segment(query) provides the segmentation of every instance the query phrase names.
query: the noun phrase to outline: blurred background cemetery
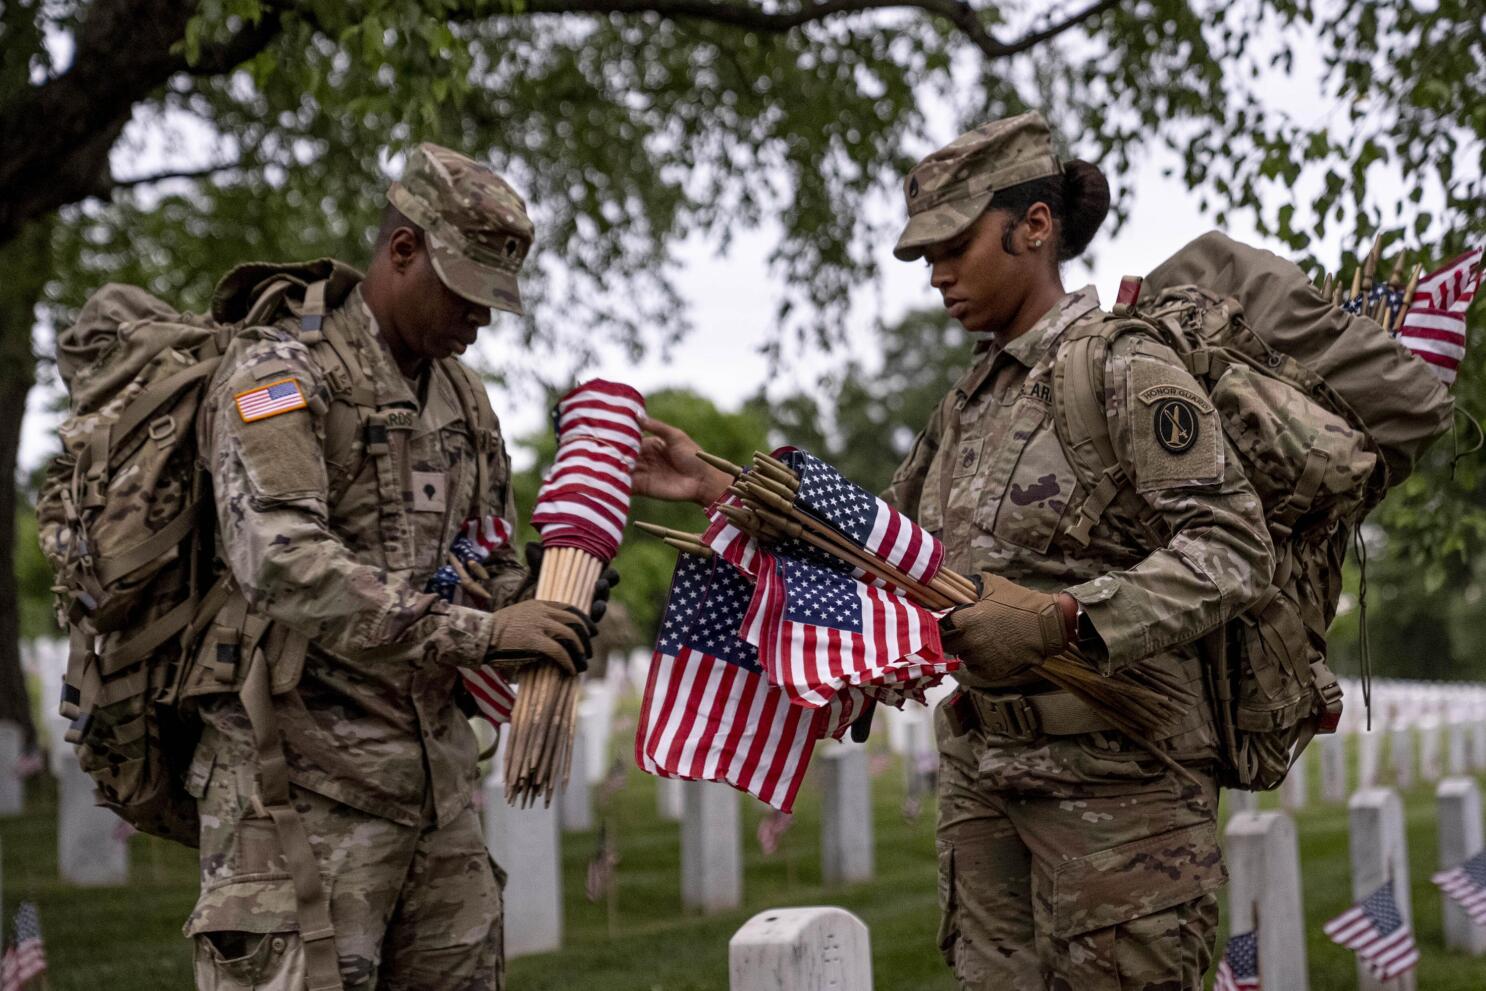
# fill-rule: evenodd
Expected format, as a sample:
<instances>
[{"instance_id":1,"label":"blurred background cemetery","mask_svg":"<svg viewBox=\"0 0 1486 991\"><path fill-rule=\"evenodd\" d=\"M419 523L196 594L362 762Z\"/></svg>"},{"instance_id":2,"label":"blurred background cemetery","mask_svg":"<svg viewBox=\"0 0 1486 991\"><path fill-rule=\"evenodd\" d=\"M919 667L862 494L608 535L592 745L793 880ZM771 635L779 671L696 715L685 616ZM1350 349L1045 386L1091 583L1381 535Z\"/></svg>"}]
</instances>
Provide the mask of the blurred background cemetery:
<instances>
[{"instance_id":1,"label":"blurred background cemetery","mask_svg":"<svg viewBox=\"0 0 1486 991\"><path fill-rule=\"evenodd\" d=\"M51 357L53 334L104 281L138 283L184 309L205 310L214 280L238 261L335 256L362 263L386 185L411 142L433 139L488 159L526 195L539 235L527 272L528 317L497 320L470 357L487 375L528 510L554 443L545 412L551 397L592 374L631 383L646 393L651 414L684 426L709 450L738 462L775 442L806 446L870 489L881 489L938 400L966 366L972 341L940 311L922 266L895 263L888 250L902 218L899 178L914 161L973 123L1030 107L1043 109L1074 155L1099 163L1115 188L1115 211L1087 257L1066 267L1069 288L1093 281L1108 306L1122 274L1144 272L1210 227L1334 273L1381 235L1384 259L1436 266L1485 238L1486 42L1479 9L1466 3L1127 0L879 4L548 0L506 5L466 0L11 0L0 6L0 462L17 484L1 488L0 617L0 874L5 928L19 899L38 904L55 989L177 987L189 981L189 949L178 930L196 895L193 852L128 832L91 807L54 716L61 651L31 505L64 403ZM632 763L634 715L675 552L632 531L616 563L625 577L605 631L607 663L585 697L586 786L532 828L514 828L488 808L497 857L517 874L508 898L533 931L513 934L513 988L559 988L581 975L616 990L726 987L728 938L755 912L780 905L841 904L868 922L878 988L951 988L936 949L933 759L923 710L882 718L864 755L818 756L792 821L717 786L660 786ZM1352 899L1348 798L1368 783L1398 788L1424 988L1486 987L1486 960L1446 948L1448 923L1429 877L1442 858L1438 780L1486 775L1486 554L1486 473L1464 420L1362 528L1366 582L1355 558L1332 638L1333 668L1349 679L1346 733L1308 753L1304 789L1261 798L1261 808L1289 806L1297 826L1311 987L1355 987L1353 959L1319 933ZM1486 414L1486 355L1471 347L1453 392L1464 411ZM1362 733L1360 623L1364 591L1373 683L1372 733ZM697 510L637 500L633 518L697 530ZM682 850L689 793L696 844ZM531 849L499 849L511 835L541 841Z\"/></svg>"}]
</instances>

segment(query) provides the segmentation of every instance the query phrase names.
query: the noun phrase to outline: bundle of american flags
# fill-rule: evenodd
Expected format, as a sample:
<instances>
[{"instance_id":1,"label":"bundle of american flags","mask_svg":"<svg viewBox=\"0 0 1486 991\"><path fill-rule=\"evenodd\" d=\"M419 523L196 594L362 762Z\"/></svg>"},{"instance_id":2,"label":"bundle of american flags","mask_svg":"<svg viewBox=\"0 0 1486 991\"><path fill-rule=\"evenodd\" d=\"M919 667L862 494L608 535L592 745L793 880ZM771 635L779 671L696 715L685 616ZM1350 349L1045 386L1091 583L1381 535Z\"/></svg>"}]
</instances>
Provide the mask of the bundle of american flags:
<instances>
[{"instance_id":1,"label":"bundle of american flags","mask_svg":"<svg viewBox=\"0 0 1486 991\"><path fill-rule=\"evenodd\" d=\"M934 580L943 549L927 532L802 450L784 447L771 456L799 473L798 505L862 553L862 559L887 566L874 572L855 566L798 537L785 536L766 548L726 512L739 506L731 495L710 511L711 526L679 560L648 679L636 743L636 760L649 774L725 782L785 812L790 809L816 743L827 737L840 738L869 701L923 700L923 692L960 664L942 653L936 616L880 575L900 568L924 583Z\"/></svg>"},{"instance_id":2,"label":"bundle of american flags","mask_svg":"<svg viewBox=\"0 0 1486 991\"><path fill-rule=\"evenodd\" d=\"M21 991L33 980L45 973L47 964L37 908L33 902L22 902L15 917L13 941L0 960L0 991Z\"/></svg>"},{"instance_id":3,"label":"bundle of american flags","mask_svg":"<svg viewBox=\"0 0 1486 991\"><path fill-rule=\"evenodd\" d=\"M1466 315L1480 282L1484 249L1471 249L1426 275L1418 265L1403 284L1403 258L1397 260L1389 277L1374 283L1381 247L1381 238L1375 240L1366 260L1355 269L1349 290L1344 290L1341 280L1326 274L1321 284L1322 293L1347 312L1372 318L1398 339L1399 343L1430 366L1432 372L1447 385L1453 384L1466 349Z\"/></svg>"},{"instance_id":4,"label":"bundle of american flags","mask_svg":"<svg viewBox=\"0 0 1486 991\"><path fill-rule=\"evenodd\" d=\"M1486 926L1486 850L1482 850L1456 867L1434 874L1431 880L1449 897L1462 907L1473 922Z\"/></svg>"},{"instance_id":5,"label":"bundle of american flags","mask_svg":"<svg viewBox=\"0 0 1486 991\"><path fill-rule=\"evenodd\" d=\"M630 505L633 471L642 435L639 421L646 411L642 394L627 385L595 379L576 387L559 400L552 414L558 439L557 455L539 492L531 523L541 532L544 547L579 547L605 562L617 554Z\"/></svg>"},{"instance_id":6,"label":"bundle of american flags","mask_svg":"<svg viewBox=\"0 0 1486 991\"><path fill-rule=\"evenodd\" d=\"M1389 980L1415 967L1420 957L1411 927L1403 917L1395 898L1393 881L1389 880L1344 913L1324 925L1324 932L1333 941L1356 952L1359 958L1379 980Z\"/></svg>"}]
</instances>

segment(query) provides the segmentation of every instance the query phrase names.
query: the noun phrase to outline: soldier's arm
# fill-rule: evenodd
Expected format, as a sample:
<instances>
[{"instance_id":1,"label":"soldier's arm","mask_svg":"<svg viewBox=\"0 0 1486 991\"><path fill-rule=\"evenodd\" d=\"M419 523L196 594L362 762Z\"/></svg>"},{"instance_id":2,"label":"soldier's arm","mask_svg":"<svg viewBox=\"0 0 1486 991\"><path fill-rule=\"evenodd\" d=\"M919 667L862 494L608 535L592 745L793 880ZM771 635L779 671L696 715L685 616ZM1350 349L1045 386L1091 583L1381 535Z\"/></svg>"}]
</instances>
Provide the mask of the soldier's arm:
<instances>
[{"instance_id":1,"label":"soldier's arm","mask_svg":"<svg viewBox=\"0 0 1486 991\"><path fill-rule=\"evenodd\" d=\"M425 644L447 663L470 666L480 663L490 642L492 618L488 613L453 605L355 557L343 539L330 529L327 506L328 478L323 449L327 394L302 344L279 337L228 352L234 370L217 381L203 425L203 452L210 460L221 544L229 567L251 605L266 617L299 631L340 657L398 644ZM263 406L249 406L246 416L240 398L276 382L291 382L303 398L304 406L260 416ZM355 539L374 542L380 535L368 532ZM284 405L297 405L291 394Z\"/></svg>"},{"instance_id":2,"label":"soldier's arm","mask_svg":"<svg viewBox=\"0 0 1486 991\"><path fill-rule=\"evenodd\" d=\"M1106 364L1105 387L1111 439L1120 463L1136 492L1153 511L1159 527L1170 534L1168 541L1133 567L1110 573L1067 590L1083 607L1108 652L1100 661L1106 672L1179 644L1195 640L1246 609L1270 583L1274 571L1273 550L1260 502L1222 430L1208 396L1169 348L1143 336L1127 335L1117 340Z\"/></svg>"}]
</instances>

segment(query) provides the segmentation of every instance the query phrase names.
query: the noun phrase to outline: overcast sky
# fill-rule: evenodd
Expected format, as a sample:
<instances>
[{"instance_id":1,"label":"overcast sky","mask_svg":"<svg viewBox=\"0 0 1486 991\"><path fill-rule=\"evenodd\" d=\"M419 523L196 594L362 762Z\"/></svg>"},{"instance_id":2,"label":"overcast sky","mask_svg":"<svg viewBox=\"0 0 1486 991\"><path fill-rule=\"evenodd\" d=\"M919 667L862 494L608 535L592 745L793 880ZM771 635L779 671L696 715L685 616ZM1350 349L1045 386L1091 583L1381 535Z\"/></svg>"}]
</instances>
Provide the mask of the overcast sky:
<instances>
[{"instance_id":1,"label":"overcast sky","mask_svg":"<svg viewBox=\"0 0 1486 991\"><path fill-rule=\"evenodd\" d=\"M627 382L644 391L686 383L725 407L735 407L765 382L769 367L759 348L769 337L780 289L765 261L776 240L768 228L737 236L723 257L707 242L694 237L680 254L686 260L676 281L690 308L694 332L666 355L654 352L636 364L617 348L602 349L598 363L583 370L582 378L598 376ZM1129 221L1116 233L1107 227L1093 242L1088 259L1069 263L1063 279L1070 290L1092 282L1108 307L1122 275L1145 273L1191 239L1214 227L1179 180L1162 175L1176 160L1157 150L1141 161L1133 174L1111 180L1132 190ZM898 263L886 242L877 248L883 274L879 284L862 286L854 299L848 346L860 361L873 362L877 352L872 330L879 319L891 321L911 308L939 305L922 263ZM1315 47L1301 44L1294 77L1275 76L1266 86L1289 114L1310 124L1340 115L1323 91L1316 62L1303 56ZM56 398L41 388L33 391L20 454L22 470L30 469L51 452L56 418L44 411ZM547 417L534 403L492 388L492 401L509 437L520 437L541 428ZM811 387L821 373L842 360L809 347L796 355L772 388ZM477 345L492 364L503 365L517 336L514 326L503 326L498 317ZM1285 253L1280 245L1257 238L1249 221L1242 219L1227 226L1229 235ZM1318 255L1333 260L1353 245L1343 246L1334 228ZM941 144L955 137L948 119L939 122ZM149 164L132 159L130 172L150 172Z\"/></svg>"}]
</instances>

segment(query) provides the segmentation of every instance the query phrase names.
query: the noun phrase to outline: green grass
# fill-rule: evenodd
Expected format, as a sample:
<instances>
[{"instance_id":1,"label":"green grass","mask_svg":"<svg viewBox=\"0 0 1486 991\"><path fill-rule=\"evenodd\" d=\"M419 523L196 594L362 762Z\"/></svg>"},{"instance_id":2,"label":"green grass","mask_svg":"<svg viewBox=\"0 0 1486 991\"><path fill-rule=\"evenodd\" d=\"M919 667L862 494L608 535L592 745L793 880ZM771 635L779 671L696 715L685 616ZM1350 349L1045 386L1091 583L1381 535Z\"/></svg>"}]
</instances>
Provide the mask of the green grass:
<instances>
[{"instance_id":1,"label":"green grass","mask_svg":"<svg viewBox=\"0 0 1486 991\"><path fill-rule=\"evenodd\" d=\"M896 761L874 780L877 879L868 884L834 890L821 884L818 846L819 802L807 781L793 828L774 857L763 857L753 837L762 807L744 802L745 907L709 918L682 912L679 888L679 827L656 817L654 781L634 769L607 813L620 845L619 889L613 905L588 903L583 894L585 868L597 834L565 834L563 842L566 936L562 952L513 960L509 984L518 991L571 988L580 977L612 991L699 991L727 986L727 940L752 914L772 906L838 904L860 915L871 928L876 986L885 991L949 991L955 986L933 946L937 920L932 802L911 822L903 818L903 767ZM57 883L55 855L55 795L49 778L33 779L25 816L0 821L6 911L24 897L38 902L52 966L50 988L59 991L107 986L114 991L154 991L190 986L189 947L178 931L195 898L194 852L140 835L131 839L132 882L125 888L81 890ZM1345 807L1314 804L1298 817L1313 991L1355 988L1353 956L1326 941L1319 926L1350 903ZM1423 953L1418 985L1430 991L1469 991L1486 987L1486 962L1444 952L1439 895L1428 882L1438 856L1432 792L1426 785L1406 795L1415 924ZM1311 794L1318 793L1319 761L1311 752ZM1265 795L1262 806L1276 806L1277 796Z\"/></svg>"}]
</instances>

